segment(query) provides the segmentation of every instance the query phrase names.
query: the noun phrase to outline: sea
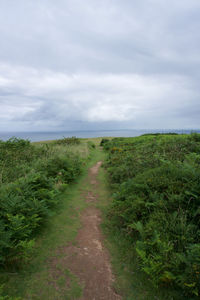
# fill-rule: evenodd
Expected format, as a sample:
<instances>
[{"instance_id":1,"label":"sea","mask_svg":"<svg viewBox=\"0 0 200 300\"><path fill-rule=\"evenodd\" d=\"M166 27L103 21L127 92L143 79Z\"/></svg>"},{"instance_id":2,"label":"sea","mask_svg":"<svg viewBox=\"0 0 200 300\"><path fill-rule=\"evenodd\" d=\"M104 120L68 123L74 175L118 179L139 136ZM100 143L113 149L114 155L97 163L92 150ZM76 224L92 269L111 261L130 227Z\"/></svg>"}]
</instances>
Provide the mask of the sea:
<instances>
[{"instance_id":1,"label":"sea","mask_svg":"<svg viewBox=\"0 0 200 300\"><path fill-rule=\"evenodd\" d=\"M128 129L124 129L122 130L99 130L77 131L61 131L47 132L49 131L41 132L4 132L0 132L0 140L6 141L7 140L13 137L30 140L32 142L44 141L60 139L64 137L70 137L74 136L80 138L84 138L107 137L133 137L148 133L161 133L174 132L180 134L190 134L191 132L195 132L200 133L200 129L187 129L189 130L181 129Z\"/></svg>"}]
</instances>

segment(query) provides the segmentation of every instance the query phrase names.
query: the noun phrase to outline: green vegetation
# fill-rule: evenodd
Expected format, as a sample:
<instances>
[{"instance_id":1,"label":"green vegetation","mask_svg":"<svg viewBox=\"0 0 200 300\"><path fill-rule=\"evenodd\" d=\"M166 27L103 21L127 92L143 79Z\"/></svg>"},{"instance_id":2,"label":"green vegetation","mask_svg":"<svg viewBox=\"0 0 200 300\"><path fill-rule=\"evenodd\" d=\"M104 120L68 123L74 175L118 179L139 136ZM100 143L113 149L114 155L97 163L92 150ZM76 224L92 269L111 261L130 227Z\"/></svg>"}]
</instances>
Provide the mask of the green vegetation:
<instances>
[{"instance_id":1,"label":"green vegetation","mask_svg":"<svg viewBox=\"0 0 200 300\"><path fill-rule=\"evenodd\" d=\"M105 138L103 138L100 143L100 146L105 146L103 145L109 141L109 139Z\"/></svg>"},{"instance_id":2,"label":"green vegetation","mask_svg":"<svg viewBox=\"0 0 200 300\"><path fill-rule=\"evenodd\" d=\"M98 175L99 183L97 191L99 199L98 206L102 211L103 218L102 227L105 239L104 243L109 250L110 254L111 254L112 270L115 276L114 289L121 295L124 300L174 300L188 300L188 298L185 299L181 292L164 285L158 287L154 286L148 275L141 270L140 262L135 249L133 246L133 237L125 234L119 227L113 226L112 219L108 218L108 208L113 200L112 193L112 189L109 182L109 175L104 168L101 168Z\"/></svg>"},{"instance_id":3,"label":"green vegetation","mask_svg":"<svg viewBox=\"0 0 200 300\"><path fill-rule=\"evenodd\" d=\"M1 172L0 191L0 267L7 269L20 264L27 259L34 245L34 239L43 226L47 218L52 215L59 202L59 194L72 182L80 175L83 165L87 160L89 151L86 152L82 151L85 147L78 146L80 154L70 151L70 146L75 147L81 143L79 140L73 137L70 141L70 137L62 143L60 139L58 143L44 144L31 144L30 141L13 138L5 142L0 141L0 167Z\"/></svg>"},{"instance_id":4,"label":"green vegetation","mask_svg":"<svg viewBox=\"0 0 200 300\"><path fill-rule=\"evenodd\" d=\"M120 236L122 242L124 236L128 245L129 260L137 254L141 268L151 279L155 287L161 287L175 289L179 296L174 295L174 299L198 299L200 292L200 227L199 218L200 212L199 208L200 202L200 135L195 133L190 135L150 135L132 138L116 138L102 144L108 153L106 166L114 194L113 200L107 213L107 217L113 228L113 237ZM144 297L139 299L148 299Z\"/></svg>"},{"instance_id":5,"label":"green vegetation","mask_svg":"<svg viewBox=\"0 0 200 300\"><path fill-rule=\"evenodd\" d=\"M63 262L64 258L63 247L75 243L75 237L80 224L80 212L86 207L81 194L90 187L85 179L88 166L100 160L104 160L105 154L96 146L100 144L106 150L108 158L105 164L107 171L107 178L101 168L99 175L99 184L96 192L100 199L98 207L102 208L105 216L104 231L108 235L107 245L111 252L115 272L118 276L115 286L116 290L123 294L124 299L137 300L160 299L165 300L198 299L200 292L200 231L199 227L200 181L200 134L183 135L163 134L157 135L152 134L139 137L106 139L101 144L101 139L82 139L77 142L64 142L56 141L36 143L17 139L12 139L6 142L0 141L0 260L1 267L0 282L0 299L5 300L28 299L76 299L82 296L82 287L78 278L67 269ZM114 195L111 200L107 184L109 180ZM54 258L56 262L55 268L51 269Z\"/></svg>"},{"instance_id":6,"label":"green vegetation","mask_svg":"<svg viewBox=\"0 0 200 300\"><path fill-rule=\"evenodd\" d=\"M67 138L63 137L63 139L59 139L54 141L54 144L58 144L59 146L59 144L64 145L62 144L69 145L77 145L81 143L79 138L77 138L74 136L70 137L72 138Z\"/></svg>"},{"instance_id":7,"label":"green vegetation","mask_svg":"<svg viewBox=\"0 0 200 300\"><path fill-rule=\"evenodd\" d=\"M83 190L87 191L90 187L86 179L88 167L92 166L105 155L97 149L90 151L88 148L88 139L82 139L79 145L66 146L67 153L72 151L82 157L82 165L81 174L78 179L67 188L63 190L63 184L59 186L59 191L56 197L59 203L50 216L43 224L40 228L39 234L35 238L35 244L28 259L23 259L23 264L11 266L1 269L0 278L0 287L2 283L2 291L0 291L0 299L4 300L41 299L76 299L81 296L83 287L78 278L67 269L64 262L66 257L65 247L76 244L75 240L77 232L80 227L80 212L88 205L83 200ZM53 147L54 142L50 142L50 147L60 149L60 154L66 150L55 145ZM100 139L91 139L95 145L99 145ZM45 146L46 143L34 143L37 147Z\"/></svg>"}]
</instances>

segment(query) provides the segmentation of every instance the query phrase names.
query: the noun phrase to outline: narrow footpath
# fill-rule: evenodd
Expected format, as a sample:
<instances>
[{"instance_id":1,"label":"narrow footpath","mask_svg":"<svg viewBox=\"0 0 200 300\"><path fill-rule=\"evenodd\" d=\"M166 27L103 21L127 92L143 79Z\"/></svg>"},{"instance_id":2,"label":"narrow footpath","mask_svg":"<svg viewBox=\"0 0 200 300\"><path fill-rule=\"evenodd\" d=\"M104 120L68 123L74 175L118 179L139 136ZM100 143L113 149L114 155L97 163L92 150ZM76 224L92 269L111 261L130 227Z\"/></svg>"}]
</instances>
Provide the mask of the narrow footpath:
<instances>
[{"instance_id":1,"label":"narrow footpath","mask_svg":"<svg viewBox=\"0 0 200 300\"><path fill-rule=\"evenodd\" d=\"M111 268L109 254L103 243L103 236L100 228L101 218L101 211L96 206L98 199L97 190L98 182L97 177L99 169L102 163L100 160L94 166L89 169L88 174L81 188L81 193L83 200L87 203L86 207L82 212L80 216L81 222L81 226L78 232L75 242L72 244L57 250L57 254L55 258L51 259L50 265L51 263L50 271L57 270L57 265L62 265L62 269L64 267L77 278L79 283L82 288L82 296L77 298L74 297L70 299L91 300L117 300L122 298L115 292L113 287L114 279ZM57 284L54 286L58 291L59 287ZM60 277L60 274L56 275Z\"/></svg>"}]
</instances>

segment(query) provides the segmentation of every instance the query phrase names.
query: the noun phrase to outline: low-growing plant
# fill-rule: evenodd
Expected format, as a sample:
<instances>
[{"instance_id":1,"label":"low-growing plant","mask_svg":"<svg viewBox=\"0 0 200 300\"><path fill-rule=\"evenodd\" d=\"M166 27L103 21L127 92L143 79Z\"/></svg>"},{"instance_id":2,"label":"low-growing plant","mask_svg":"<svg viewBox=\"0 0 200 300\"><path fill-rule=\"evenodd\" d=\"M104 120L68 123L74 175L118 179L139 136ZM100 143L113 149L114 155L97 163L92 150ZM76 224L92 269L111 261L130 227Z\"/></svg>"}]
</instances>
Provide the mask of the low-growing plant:
<instances>
[{"instance_id":1,"label":"low-growing plant","mask_svg":"<svg viewBox=\"0 0 200 300\"><path fill-rule=\"evenodd\" d=\"M105 143L109 142L109 139L103 138L100 143L100 146L104 146Z\"/></svg>"},{"instance_id":2,"label":"low-growing plant","mask_svg":"<svg viewBox=\"0 0 200 300\"><path fill-rule=\"evenodd\" d=\"M0 264L6 265L26 257L33 245L32 238L44 221L51 213L51 211L57 203L56 192L54 188L53 181L40 173L32 173L25 178L21 178L13 183L5 185L0 188L0 229L1 233L0 248Z\"/></svg>"},{"instance_id":3,"label":"low-growing plant","mask_svg":"<svg viewBox=\"0 0 200 300\"><path fill-rule=\"evenodd\" d=\"M4 285L0 285L0 300L22 300L22 298L20 297L11 297L7 295L6 296L3 292L4 288Z\"/></svg>"},{"instance_id":4,"label":"low-growing plant","mask_svg":"<svg viewBox=\"0 0 200 300\"><path fill-rule=\"evenodd\" d=\"M95 149L96 147L94 143L90 141L88 141L87 144L88 144L88 148L91 149Z\"/></svg>"},{"instance_id":5,"label":"low-growing plant","mask_svg":"<svg viewBox=\"0 0 200 300\"><path fill-rule=\"evenodd\" d=\"M200 143L198 134L185 136L171 135L143 136L134 138L114 139L105 145L108 152L108 159L106 165L115 192L112 204L108 212L108 216L113 224L123 231L133 242L133 247L136 248L142 269L148 274L157 287L161 284L175 286L181 289L191 299L200 296L200 223L199 219L200 213Z\"/></svg>"},{"instance_id":6,"label":"low-growing plant","mask_svg":"<svg viewBox=\"0 0 200 300\"><path fill-rule=\"evenodd\" d=\"M57 181L59 180L64 183L69 183L75 180L75 178L79 175L80 175L82 167L82 161L79 156L71 154L69 154L66 157L57 155L51 158L42 161L37 168L38 168L39 171L44 173L48 178L51 178Z\"/></svg>"},{"instance_id":7,"label":"low-growing plant","mask_svg":"<svg viewBox=\"0 0 200 300\"><path fill-rule=\"evenodd\" d=\"M58 196L59 190L63 190L80 175L82 170L83 160L78 154L71 153L64 145L58 146L54 144L47 144L35 145L26 140L13 138L5 142L0 141L0 163L1 169L0 180L0 263L1 267L7 268L11 266L20 265L21 261L26 261L31 253L34 243L34 239L40 230L45 221L52 215L55 208L58 204L59 198ZM69 143L78 145L79 141L74 137L69 139Z\"/></svg>"},{"instance_id":8,"label":"low-growing plant","mask_svg":"<svg viewBox=\"0 0 200 300\"><path fill-rule=\"evenodd\" d=\"M71 137L67 137L69 138L63 137L63 139L59 139L54 142L54 144L70 145L75 145L80 144L80 139L74 136Z\"/></svg>"}]
</instances>

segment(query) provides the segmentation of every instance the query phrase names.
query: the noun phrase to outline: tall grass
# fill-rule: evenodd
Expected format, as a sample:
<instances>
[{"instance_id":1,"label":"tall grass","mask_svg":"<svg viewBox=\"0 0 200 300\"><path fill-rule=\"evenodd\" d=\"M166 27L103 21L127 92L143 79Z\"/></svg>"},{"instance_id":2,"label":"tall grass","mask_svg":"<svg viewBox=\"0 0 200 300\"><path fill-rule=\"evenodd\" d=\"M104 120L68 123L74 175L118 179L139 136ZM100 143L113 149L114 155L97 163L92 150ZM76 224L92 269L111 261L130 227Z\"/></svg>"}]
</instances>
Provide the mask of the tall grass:
<instances>
[{"instance_id":1,"label":"tall grass","mask_svg":"<svg viewBox=\"0 0 200 300\"><path fill-rule=\"evenodd\" d=\"M76 179L82 171L82 167L89 155L88 145L73 137L72 139L68 138L66 143L66 139L46 144L46 143L31 144L28 140L13 138L5 142L0 141L0 266L4 268L8 268L12 265L20 265L23 260L26 260L34 244L34 238L48 217L51 216L55 208L58 204L60 190L64 189Z\"/></svg>"}]
</instances>

